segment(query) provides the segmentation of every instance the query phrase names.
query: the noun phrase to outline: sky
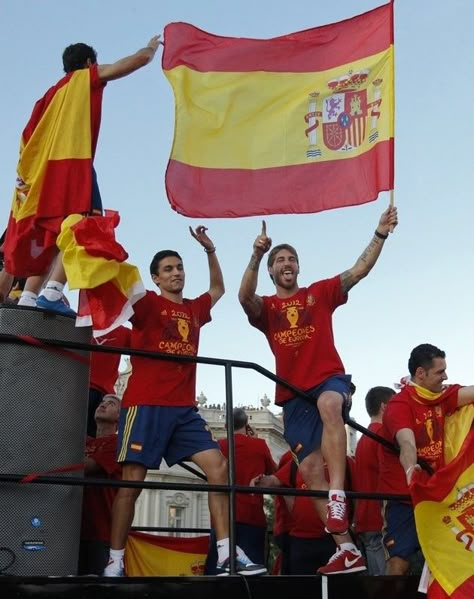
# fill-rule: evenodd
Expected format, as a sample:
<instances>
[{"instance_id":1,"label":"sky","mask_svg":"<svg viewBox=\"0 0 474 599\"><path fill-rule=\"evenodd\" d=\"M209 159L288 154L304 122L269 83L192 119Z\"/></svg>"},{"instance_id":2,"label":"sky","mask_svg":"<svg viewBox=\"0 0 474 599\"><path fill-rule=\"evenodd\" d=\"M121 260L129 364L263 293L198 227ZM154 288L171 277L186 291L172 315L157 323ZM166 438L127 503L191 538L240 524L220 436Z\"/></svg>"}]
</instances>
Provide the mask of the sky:
<instances>
[{"instance_id":1,"label":"sky","mask_svg":"<svg viewBox=\"0 0 474 599\"><path fill-rule=\"evenodd\" d=\"M470 141L474 138L472 58L474 54L473 0L395 0L395 197L400 223L385 244L382 255L370 275L351 290L348 302L334 313L334 339L346 369L357 387L351 415L364 426L369 423L363 400L368 389L375 385L393 386L406 373L410 349L421 343L433 343L447 352L449 383L471 384L472 369L471 353L473 280L471 275L474 172ZM172 145L174 126L174 99L170 86L161 69L161 47L152 63L128 77L108 84L104 93L102 123L95 163L104 206L119 211L121 218L116 237L129 253L129 262L138 266L149 289L153 287L147 271L152 257L159 249L176 249L183 257L186 274L185 296L194 298L208 288L207 258L199 244L189 235L188 227L204 224L216 246L225 279L226 293L213 310L213 321L202 329L199 356L254 362L273 373L274 360L264 336L249 325L237 298L240 281L261 226L261 217L195 220L173 212L165 194L164 176ZM214 34L240 37L269 38L346 19L385 3L374 0L342 0L330 2L268 0L228 2L213 0L142 0L135 2L120 0L0 0L0 47L3 88L0 116L0 222L7 223L14 184L20 136L36 100L62 76L61 52L69 43L86 42L97 50L99 63L110 63L141 48L170 22L184 21ZM331 210L309 215L267 215L267 231L274 244L286 242L296 246L300 260L300 286L341 273L352 266L370 241L379 218L389 201L389 193L381 193L377 200L361 206ZM264 394L273 401L274 382L250 370L232 369L233 405L259 405ZM210 405L225 402L224 369L200 364L196 392L205 394ZM260 273L258 294L271 294L275 290L264 268Z\"/></svg>"}]
</instances>

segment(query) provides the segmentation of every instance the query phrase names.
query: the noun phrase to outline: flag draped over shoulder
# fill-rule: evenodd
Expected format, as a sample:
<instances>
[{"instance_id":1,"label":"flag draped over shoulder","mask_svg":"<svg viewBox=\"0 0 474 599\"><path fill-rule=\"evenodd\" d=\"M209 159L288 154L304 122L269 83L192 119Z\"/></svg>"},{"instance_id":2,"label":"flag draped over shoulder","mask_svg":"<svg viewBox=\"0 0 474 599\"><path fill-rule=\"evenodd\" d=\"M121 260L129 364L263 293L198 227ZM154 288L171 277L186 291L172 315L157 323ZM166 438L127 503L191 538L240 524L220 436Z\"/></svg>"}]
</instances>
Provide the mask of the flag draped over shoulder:
<instances>
[{"instance_id":1,"label":"flag draped over shoulder","mask_svg":"<svg viewBox=\"0 0 474 599\"><path fill-rule=\"evenodd\" d=\"M91 211L92 161L100 123L100 109L103 85L98 85L91 91L91 77L96 76L96 69L79 69L66 75L37 102L27 125L22 134L16 182L5 244L5 266L7 271L20 277L42 274L48 271L56 251L56 239L62 219L68 214Z\"/></svg>"},{"instance_id":2,"label":"flag draped over shoulder","mask_svg":"<svg viewBox=\"0 0 474 599\"><path fill-rule=\"evenodd\" d=\"M474 592L474 433L473 424L474 406L469 405L447 418L445 426L445 438L455 439L457 443L445 443L445 457L446 465L435 472L431 477L415 476L410 489L415 509L415 518L418 535L422 551L432 576L428 591L428 599L472 599Z\"/></svg>"},{"instance_id":3,"label":"flag draped over shoulder","mask_svg":"<svg viewBox=\"0 0 474 599\"><path fill-rule=\"evenodd\" d=\"M393 27L393 5L390 3L351 19L270 39L250 39L216 36L181 21L166 25L162 67L173 88L175 99L175 128L173 146L166 174L166 190L172 208L181 214L191 217L234 217L283 213L311 213L338 207L362 204L376 199L380 191L393 189L394 118Z\"/></svg>"},{"instance_id":4,"label":"flag draped over shoulder","mask_svg":"<svg viewBox=\"0 0 474 599\"><path fill-rule=\"evenodd\" d=\"M133 532L128 537L125 554L125 568L127 576L196 576L204 574L205 561L208 553L209 535L190 538L160 536L143 533Z\"/></svg>"},{"instance_id":5,"label":"flag draped over shoulder","mask_svg":"<svg viewBox=\"0 0 474 599\"><path fill-rule=\"evenodd\" d=\"M133 314L133 304L145 295L145 289L137 267L126 262L128 255L123 248L115 239L114 230L119 222L118 212L107 210L104 216L83 217L77 214L71 215L64 220L57 241L57 245L63 253L63 263L70 289L80 289L78 316L76 320L76 326L92 326L94 336L100 336L108 333L130 319Z\"/></svg>"}]
</instances>

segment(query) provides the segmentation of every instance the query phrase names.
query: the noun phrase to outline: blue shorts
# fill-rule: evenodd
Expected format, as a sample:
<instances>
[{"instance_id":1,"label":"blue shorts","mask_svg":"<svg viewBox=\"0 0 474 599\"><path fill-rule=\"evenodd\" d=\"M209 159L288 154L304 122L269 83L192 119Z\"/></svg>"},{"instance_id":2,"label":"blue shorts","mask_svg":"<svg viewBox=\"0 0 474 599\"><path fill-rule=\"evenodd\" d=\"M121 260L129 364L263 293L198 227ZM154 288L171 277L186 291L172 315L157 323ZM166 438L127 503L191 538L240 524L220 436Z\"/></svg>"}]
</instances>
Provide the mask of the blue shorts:
<instances>
[{"instance_id":1,"label":"blue shorts","mask_svg":"<svg viewBox=\"0 0 474 599\"><path fill-rule=\"evenodd\" d=\"M286 401L283 405L284 438L300 462L313 451L320 448L321 444L323 425L316 401L323 391L336 391L345 399L342 403L342 409L344 422L347 418L346 400L349 396L351 375L338 375L328 378L316 387L307 392L314 399L314 403L298 396Z\"/></svg>"},{"instance_id":2,"label":"blue shorts","mask_svg":"<svg viewBox=\"0 0 474 599\"><path fill-rule=\"evenodd\" d=\"M95 170L93 167L92 172L92 178L91 201L91 214L103 214L103 208L102 201L97 179L97 175Z\"/></svg>"},{"instance_id":3,"label":"blue shorts","mask_svg":"<svg viewBox=\"0 0 474 599\"><path fill-rule=\"evenodd\" d=\"M188 460L191 456L199 452L210 449L219 449L217 442L213 437L208 425L194 407L147 406L134 406L121 409L118 430L118 439L117 462L122 463L133 462L142 464L148 468L159 469L163 458L169 467L181 461Z\"/></svg>"},{"instance_id":4,"label":"blue shorts","mask_svg":"<svg viewBox=\"0 0 474 599\"><path fill-rule=\"evenodd\" d=\"M412 505L394 501L383 501L383 508L384 525L383 534L383 541L387 558L398 557L407 560L421 548L418 540L414 516L414 510Z\"/></svg>"}]
</instances>

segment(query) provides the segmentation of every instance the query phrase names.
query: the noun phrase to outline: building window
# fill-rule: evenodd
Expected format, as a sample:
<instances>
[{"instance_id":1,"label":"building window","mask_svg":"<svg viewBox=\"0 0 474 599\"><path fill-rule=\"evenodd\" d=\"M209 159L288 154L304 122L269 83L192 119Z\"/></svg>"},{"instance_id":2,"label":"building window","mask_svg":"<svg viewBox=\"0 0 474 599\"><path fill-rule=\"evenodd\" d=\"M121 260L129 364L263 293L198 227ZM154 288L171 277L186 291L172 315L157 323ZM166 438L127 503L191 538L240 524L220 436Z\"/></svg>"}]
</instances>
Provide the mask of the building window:
<instances>
[{"instance_id":1,"label":"building window","mask_svg":"<svg viewBox=\"0 0 474 599\"><path fill-rule=\"evenodd\" d=\"M170 504L168 512L168 527L170 528L177 529L184 528L184 516L185 508L181 506L171 505ZM178 536L181 534L178 532L174 532L169 534L172 536Z\"/></svg>"},{"instance_id":2,"label":"building window","mask_svg":"<svg viewBox=\"0 0 474 599\"><path fill-rule=\"evenodd\" d=\"M186 510L190 504L190 500L183 493L177 492L167 500L168 522L168 528L176 529L185 528L186 526ZM168 533L172 536L180 536L180 532L177 531Z\"/></svg>"}]
</instances>

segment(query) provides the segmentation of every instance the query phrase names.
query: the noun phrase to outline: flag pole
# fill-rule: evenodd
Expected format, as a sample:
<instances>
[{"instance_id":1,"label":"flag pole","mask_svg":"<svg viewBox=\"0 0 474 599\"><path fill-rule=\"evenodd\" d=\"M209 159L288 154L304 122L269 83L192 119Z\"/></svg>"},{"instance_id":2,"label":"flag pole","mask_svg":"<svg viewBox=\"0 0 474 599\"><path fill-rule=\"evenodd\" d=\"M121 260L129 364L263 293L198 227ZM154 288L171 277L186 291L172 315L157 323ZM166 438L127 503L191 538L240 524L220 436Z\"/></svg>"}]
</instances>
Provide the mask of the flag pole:
<instances>
[{"instance_id":1,"label":"flag pole","mask_svg":"<svg viewBox=\"0 0 474 599\"><path fill-rule=\"evenodd\" d=\"M390 191L389 202L389 206L392 207L394 206L394 189L391 189ZM391 226L389 232L392 233L393 233L394 228L395 227Z\"/></svg>"}]
</instances>

